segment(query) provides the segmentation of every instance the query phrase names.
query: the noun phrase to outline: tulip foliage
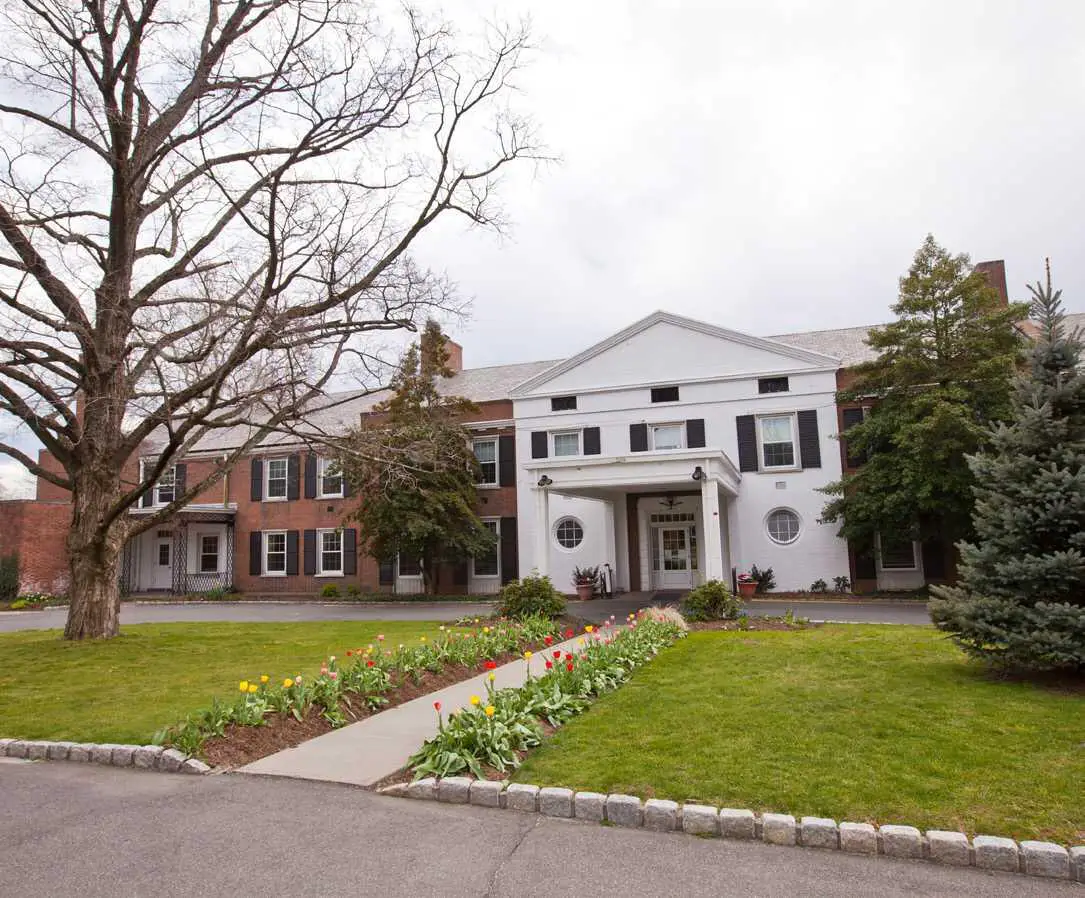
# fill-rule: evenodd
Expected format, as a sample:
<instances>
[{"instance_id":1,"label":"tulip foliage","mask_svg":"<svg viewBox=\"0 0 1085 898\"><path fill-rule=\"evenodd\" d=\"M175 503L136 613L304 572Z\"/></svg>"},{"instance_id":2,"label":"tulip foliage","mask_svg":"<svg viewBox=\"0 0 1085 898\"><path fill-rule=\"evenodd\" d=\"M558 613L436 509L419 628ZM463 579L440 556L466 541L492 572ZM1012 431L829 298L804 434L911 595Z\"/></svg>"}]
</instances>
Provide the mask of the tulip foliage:
<instances>
[{"instance_id":1,"label":"tulip foliage","mask_svg":"<svg viewBox=\"0 0 1085 898\"><path fill-rule=\"evenodd\" d=\"M636 618L627 630L588 632L578 643L576 652L551 649L546 656L545 675L530 678L517 689L495 689L490 681L486 698L444 718L437 707L439 730L435 737L427 742L408 761L415 778L427 776L450 776L468 772L482 779L487 768L503 773L519 766L521 753L541 743L544 722L557 727L586 709L595 697L618 687L628 679L634 670L686 633L676 624Z\"/></svg>"}]
</instances>

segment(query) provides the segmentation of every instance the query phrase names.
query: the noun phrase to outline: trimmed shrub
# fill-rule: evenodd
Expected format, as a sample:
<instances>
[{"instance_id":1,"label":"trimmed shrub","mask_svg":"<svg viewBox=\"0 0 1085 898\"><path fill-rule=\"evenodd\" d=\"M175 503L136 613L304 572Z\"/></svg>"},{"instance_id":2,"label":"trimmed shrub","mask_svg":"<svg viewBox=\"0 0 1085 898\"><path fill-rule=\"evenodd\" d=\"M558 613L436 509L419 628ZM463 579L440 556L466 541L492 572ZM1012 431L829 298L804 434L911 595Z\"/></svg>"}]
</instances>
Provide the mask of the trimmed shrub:
<instances>
[{"instance_id":1,"label":"trimmed shrub","mask_svg":"<svg viewBox=\"0 0 1085 898\"><path fill-rule=\"evenodd\" d=\"M851 583L848 576L837 576L833 578L834 587L834 591L842 593L850 592L851 588Z\"/></svg>"},{"instance_id":2,"label":"trimmed shrub","mask_svg":"<svg viewBox=\"0 0 1085 898\"><path fill-rule=\"evenodd\" d=\"M333 584L326 584L321 591L321 596L327 598L336 598L340 596L340 591L337 585Z\"/></svg>"},{"instance_id":3,"label":"trimmed shrub","mask_svg":"<svg viewBox=\"0 0 1085 898\"><path fill-rule=\"evenodd\" d=\"M18 597L19 587L19 568L18 557L15 553L8 556L0 557L0 601L8 602L13 601Z\"/></svg>"},{"instance_id":4,"label":"trimmed shrub","mask_svg":"<svg viewBox=\"0 0 1085 898\"><path fill-rule=\"evenodd\" d=\"M681 612L688 621L705 621L737 618L740 610L740 601L721 580L711 580L693 589L684 599L681 606Z\"/></svg>"},{"instance_id":5,"label":"trimmed shrub","mask_svg":"<svg viewBox=\"0 0 1085 898\"><path fill-rule=\"evenodd\" d=\"M809 589L813 593L824 593L828 591L828 584L824 579L820 578L812 583Z\"/></svg>"},{"instance_id":6,"label":"trimmed shrub","mask_svg":"<svg viewBox=\"0 0 1085 898\"><path fill-rule=\"evenodd\" d=\"M555 588L547 576L533 575L522 579L512 581L503 587L500 593L499 615L513 619L520 619L534 615L541 615L551 619L558 617L566 611L566 600Z\"/></svg>"}]
</instances>

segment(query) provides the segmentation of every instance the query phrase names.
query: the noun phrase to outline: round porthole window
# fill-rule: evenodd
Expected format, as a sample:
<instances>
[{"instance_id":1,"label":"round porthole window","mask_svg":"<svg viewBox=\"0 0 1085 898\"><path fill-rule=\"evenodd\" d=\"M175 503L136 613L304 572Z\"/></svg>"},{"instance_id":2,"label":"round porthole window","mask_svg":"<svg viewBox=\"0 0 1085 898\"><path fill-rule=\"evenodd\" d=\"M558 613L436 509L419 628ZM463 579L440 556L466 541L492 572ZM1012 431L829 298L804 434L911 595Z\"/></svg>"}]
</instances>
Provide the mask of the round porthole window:
<instances>
[{"instance_id":1,"label":"round porthole window","mask_svg":"<svg viewBox=\"0 0 1085 898\"><path fill-rule=\"evenodd\" d=\"M561 547L567 549L576 549L584 539L584 531L580 522L573 518L567 517L559 520L555 528L556 540Z\"/></svg>"},{"instance_id":2,"label":"round porthole window","mask_svg":"<svg viewBox=\"0 0 1085 898\"><path fill-rule=\"evenodd\" d=\"M768 534L773 541L779 544L790 544L798 538L800 530L800 519L796 512L790 509L783 508L772 511L768 516L766 522Z\"/></svg>"}]
</instances>

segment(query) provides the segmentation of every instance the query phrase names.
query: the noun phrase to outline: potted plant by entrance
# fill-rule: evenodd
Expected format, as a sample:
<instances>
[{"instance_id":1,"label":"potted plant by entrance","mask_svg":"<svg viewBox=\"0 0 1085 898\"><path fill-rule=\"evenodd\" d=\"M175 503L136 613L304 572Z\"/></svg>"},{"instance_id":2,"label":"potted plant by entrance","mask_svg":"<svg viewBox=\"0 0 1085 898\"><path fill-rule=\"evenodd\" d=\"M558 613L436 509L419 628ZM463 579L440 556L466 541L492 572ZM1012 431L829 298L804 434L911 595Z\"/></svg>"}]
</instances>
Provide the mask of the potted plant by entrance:
<instances>
[{"instance_id":1,"label":"potted plant by entrance","mask_svg":"<svg viewBox=\"0 0 1085 898\"><path fill-rule=\"evenodd\" d=\"M749 572L744 572L737 575L737 582L739 594L745 598L751 597L756 593L758 582L756 578Z\"/></svg>"},{"instance_id":2,"label":"potted plant by entrance","mask_svg":"<svg viewBox=\"0 0 1085 898\"><path fill-rule=\"evenodd\" d=\"M587 601L592 599L599 579L599 566L592 567L575 567L573 573L572 580L577 592L578 601Z\"/></svg>"}]
</instances>

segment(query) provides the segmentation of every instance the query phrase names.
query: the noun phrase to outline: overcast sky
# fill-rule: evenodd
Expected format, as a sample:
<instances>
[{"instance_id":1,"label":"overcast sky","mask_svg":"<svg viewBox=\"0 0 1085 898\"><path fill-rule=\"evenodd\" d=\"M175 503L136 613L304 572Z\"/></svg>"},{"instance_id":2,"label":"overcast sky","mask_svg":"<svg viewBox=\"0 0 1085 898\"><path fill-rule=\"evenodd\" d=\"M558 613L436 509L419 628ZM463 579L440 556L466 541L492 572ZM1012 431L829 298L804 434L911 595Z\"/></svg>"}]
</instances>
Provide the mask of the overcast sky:
<instances>
[{"instance_id":1,"label":"overcast sky","mask_svg":"<svg viewBox=\"0 0 1085 898\"><path fill-rule=\"evenodd\" d=\"M472 318L455 329L469 367L568 356L658 308L760 335L885 322L910 259L928 231L953 252L968 252L974 260L1006 259L1011 297L1022 299L1048 254L1070 310L1085 311L1085 256L1081 251L1085 197L1085 4L1079 0L895 2L838 0L683 3L550 0L545 3L502 0L499 16L531 12L540 52L521 78L523 108L532 114L560 163L509 177L503 196L512 227L503 237L444 226L419 247L423 262L446 271L474 301ZM477 17L477 2L453 0L443 8L456 19ZM0 486L14 487L14 470L0 463Z\"/></svg>"}]
</instances>

